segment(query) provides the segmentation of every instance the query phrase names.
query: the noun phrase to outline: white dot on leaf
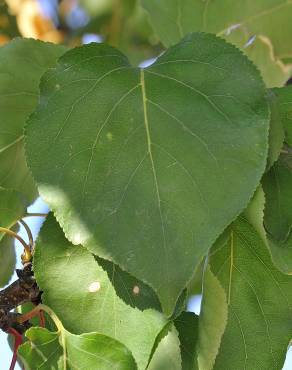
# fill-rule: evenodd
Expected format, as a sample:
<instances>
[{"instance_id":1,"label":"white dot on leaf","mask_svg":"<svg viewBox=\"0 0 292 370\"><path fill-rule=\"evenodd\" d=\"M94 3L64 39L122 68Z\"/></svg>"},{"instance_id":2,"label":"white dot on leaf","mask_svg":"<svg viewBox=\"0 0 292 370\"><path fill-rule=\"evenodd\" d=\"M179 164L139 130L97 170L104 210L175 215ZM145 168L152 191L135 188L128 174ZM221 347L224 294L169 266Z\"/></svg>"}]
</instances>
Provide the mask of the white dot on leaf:
<instances>
[{"instance_id":1,"label":"white dot on leaf","mask_svg":"<svg viewBox=\"0 0 292 370\"><path fill-rule=\"evenodd\" d=\"M101 287L100 283L98 281L94 281L96 282L93 282L89 285L88 290L89 292L93 293L98 291Z\"/></svg>"},{"instance_id":2,"label":"white dot on leaf","mask_svg":"<svg viewBox=\"0 0 292 370\"><path fill-rule=\"evenodd\" d=\"M140 289L139 286L135 285L133 288L133 294L138 295L140 293Z\"/></svg>"}]
</instances>

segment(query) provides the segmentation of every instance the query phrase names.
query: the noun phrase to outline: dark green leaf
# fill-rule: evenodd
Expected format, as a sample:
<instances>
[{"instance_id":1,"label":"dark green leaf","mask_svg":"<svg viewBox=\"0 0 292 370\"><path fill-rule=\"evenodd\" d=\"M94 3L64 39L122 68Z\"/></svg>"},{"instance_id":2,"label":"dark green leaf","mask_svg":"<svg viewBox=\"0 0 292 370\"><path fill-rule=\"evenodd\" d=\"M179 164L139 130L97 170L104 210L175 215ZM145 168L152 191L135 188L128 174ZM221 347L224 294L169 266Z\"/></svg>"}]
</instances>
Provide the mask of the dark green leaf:
<instances>
[{"instance_id":1,"label":"dark green leaf","mask_svg":"<svg viewBox=\"0 0 292 370\"><path fill-rule=\"evenodd\" d=\"M251 369L256 370L268 369L281 370L285 359L287 346L291 338L292 326L292 277L285 275L275 268L265 244L250 224L241 217L233 224L228 229L211 251L209 261L211 270L226 291L228 304L228 319L226 328L222 338L220 347L213 370ZM206 309L203 300L202 313ZM218 320L218 316L213 319Z\"/></svg>"},{"instance_id":2,"label":"dark green leaf","mask_svg":"<svg viewBox=\"0 0 292 370\"><path fill-rule=\"evenodd\" d=\"M280 89L274 89L274 90L277 95L279 99L279 101L281 116L282 122L285 129L286 137L286 141L291 147L292 145L292 85L288 86L287 86Z\"/></svg>"},{"instance_id":3,"label":"dark green leaf","mask_svg":"<svg viewBox=\"0 0 292 370\"><path fill-rule=\"evenodd\" d=\"M275 94L270 90L269 99L271 111L271 118L269 136L269 147L268 160L267 167L270 168L274 163L278 159L282 149L284 141L284 135L285 137L283 125L281 119L279 104L279 100Z\"/></svg>"},{"instance_id":4,"label":"dark green leaf","mask_svg":"<svg viewBox=\"0 0 292 370\"><path fill-rule=\"evenodd\" d=\"M102 259L96 256L95 255L96 260L101 267L106 271L111 282L115 289L116 293L124 302L133 307L139 308L140 310L144 310L148 308L153 308L157 310L161 311L161 306L159 301L156 295L152 289L147 285L121 269L116 265L110 261Z\"/></svg>"},{"instance_id":5,"label":"dark green leaf","mask_svg":"<svg viewBox=\"0 0 292 370\"><path fill-rule=\"evenodd\" d=\"M196 266L217 237L247 204L264 170L267 152L267 136L269 115L264 86L255 68L235 47L212 35L192 34L161 56L154 65L144 70L132 68L120 52L106 45L88 45L68 52L59 60L58 67L43 78L41 85L41 101L36 112L31 118L26 131L28 160L44 200L50 205L67 236L74 244L82 244L99 257L112 260L122 268L152 286L160 299L163 309L168 315L172 314L177 298L190 279Z\"/></svg>"},{"instance_id":6,"label":"dark green leaf","mask_svg":"<svg viewBox=\"0 0 292 370\"><path fill-rule=\"evenodd\" d=\"M31 203L35 198L37 193L34 183L27 167L24 155L23 142L23 130L24 124L27 118L32 112L37 104L39 91L39 80L42 74L49 68L54 66L56 59L66 50L64 47L29 39L21 39L19 38L0 48L0 106L1 114L0 129L1 133L0 138L0 186L8 188L12 188L24 193Z\"/></svg>"},{"instance_id":7,"label":"dark green leaf","mask_svg":"<svg viewBox=\"0 0 292 370\"><path fill-rule=\"evenodd\" d=\"M292 224L292 198L291 194L292 184L292 154L282 154L279 159L270 170L263 178L263 189L265 194L266 200L264 215L264 224L269 236L270 236L274 239L282 242L286 240L290 232Z\"/></svg>"},{"instance_id":8,"label":"dark green leaf","mask_svg":"<svg viewBox=\"0 0 292 370\"><path fill-rule=\"evenodd\" d=\"M107 274L98 264L93 256L86 250L80 246L73 246L65 237L56 221L50 216L41 230L34 257L34 269L38 284L43 291L43 301L54 310L61 320L65 327L73 333L78 334L95 331L109 336L122 342L131 350L139 368L144 370L148 362L156 337L165 325L166 321L160 313L152 309L141 311L126 304L116 293ZM133 296L140 293L144 286L140 286L140 292L134 291L128 293Z\"/></svg>"},{"instance_id":9,"label":"dark green leaf","mask_svg":"<svg viewBox=\"0 0 292 370\"><path fill-rule=\"evenodd\" d=\"M183 312L174 322L176 328L178 332L180 343L182 362L182 370L197 370L197 356L196 349L198 337L198 325L199 323L198 316L191 312Z\"/></svg>"}]
</instances>

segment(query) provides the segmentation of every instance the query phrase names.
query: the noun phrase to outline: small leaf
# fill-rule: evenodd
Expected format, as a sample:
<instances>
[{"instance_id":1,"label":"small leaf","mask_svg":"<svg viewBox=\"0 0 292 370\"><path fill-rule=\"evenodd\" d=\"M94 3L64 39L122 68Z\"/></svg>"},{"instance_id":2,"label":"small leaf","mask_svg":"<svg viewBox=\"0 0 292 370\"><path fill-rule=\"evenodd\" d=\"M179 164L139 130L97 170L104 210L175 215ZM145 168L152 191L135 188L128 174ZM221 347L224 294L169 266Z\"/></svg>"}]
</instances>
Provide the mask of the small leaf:
<instances>
[{"instance_id":1,"label":"small leaf","mask_svg":"<svg viewBox=\"0 0 292 370\"><path fill-rule=\"evenodd\" d=\"M232 220L245 208L260 179L266 164L269 115L265 88L255 67L235 47L212 35L204 34L192 34L164 54L150 67L144 70L131 67L125 57L115 49L103 44L87 45L68 52L59 61L57 69L44 76L41 85L41 101L26 130L26 150L30 167L42 196L54 212L66 235L73 244L82 244L94 254L112 261L153 288L159 297L164 312L170 317L179 296L189 281L197 265L214 241Z\"/></svg>"},{"instance_id":2,"label":"small leaf","mask_svg":"<svg viewBox=\"0 0 292 370\"><path fill-rule=\"evenodd\" d=\"M270 170L263 178L263 188L266 198L266 202L264 214L264 224L269 236L278 241L285 241L290 233L292 224L292 199L291 195L292 183L292 154L282 154L279 159Z\"/></svg>"},{"instance_id":3,"label":"small leaf","mask_svg":"<svg viewBox=\"0 0 292 370\"><path fill-rule=\"evenodd\" d=\"M74 246L66 239L59 226L52 216L49 216L41 230L36 246L34 257L34 271L38 284L43 291L42 300L54 310L61 320L64 326L74 334L96 331L111 337L123 343L131 350L139 368L144 370L148 362L157 336L166 324L166 319L158 312L153 309L145 309L143 312L126 304L116 293L107 274L99 265L91 254L85 249L80 246ZM132 296L139 293L131 292Z\"/></svg>"},{"instance_id":4,"label":"small leaf","mask_svg":"<svg viewBox=\"0 0 292 370\"><path fill-rule=\"evenodd\" d=\"M58 362L61 357L63 353L62 347L59 342L59 335L55 332L51 332L46 329L37 327L33 327L27 330L25 334L28 339L29 340L19 347L18 353L24 365L26 370L36 370L40 369L44 370L59 369Z\"/></svg>"},{"instance_id":5,"label":"small leaf","mask_svg":"<svg viewBox=\"0 0 292 370\"><path fill-rule=\"evenodd\" d=\"M274 91L277 95L279 99L279 103L281 115L282 122L285 129L286 137L286 141L288 145L292 146L292 85L278 89L274 89Z\"/></svg>"},{"instance_id":6,"label":"small leaf","mask_svg":"<svg viewBox=\"0 0 292 370\"><path fill-rule=\"evenodd\" d=\"M59 332L51 332L44 328L32 327L25 333L29 340L19 348L18 352L27 370L35 370L40 369L44 370L59 369L65 370L68 369L90 369L109 370L113 369L120 370L136 370L137 368L134 360L130 352L124 345L113 339L104 335L97 333L87 333L80 335L73 335L64 329Z\"/></svg>"},{"instance_id":7,"label":"small leaf","mask_svg":"<svg viewBox=\"0 0 292 370\"><path fill-rule=\"evenodd\" d=\"M292 277L285 275L274 267L268 249L251 225L244 218L240 218L234 222L211 250L209 260L209 267L225 290L228 298L228 319L226 328L222 338L220 348L215 363L214 370L229 369L251 369L255 370L270 369L281 369L285 359L287 346L291 338L292 326L291 314L292 300ZM218 320L217 315L213 320Z\"/></svg>"},{"instance_id":8,"label":"small leaf","mask_svg":"<svg viewBox=\"0 0 292 370\"><path fill-rule=\"evenodd\" d=\"M23 142L23 130L24 124L29 115L33 112L38 100L39 86L39 80L42 74L49 68L54 66L57 57L66 51L64 47L30 39L22 39L18 38L0 48L0 106L1 114L0 129L1 133L0 140L0 186L15 189L23 193L31 203L35 199L37 192L34 183L27 167L24 155Z\"/></svg>"}]
</instances>

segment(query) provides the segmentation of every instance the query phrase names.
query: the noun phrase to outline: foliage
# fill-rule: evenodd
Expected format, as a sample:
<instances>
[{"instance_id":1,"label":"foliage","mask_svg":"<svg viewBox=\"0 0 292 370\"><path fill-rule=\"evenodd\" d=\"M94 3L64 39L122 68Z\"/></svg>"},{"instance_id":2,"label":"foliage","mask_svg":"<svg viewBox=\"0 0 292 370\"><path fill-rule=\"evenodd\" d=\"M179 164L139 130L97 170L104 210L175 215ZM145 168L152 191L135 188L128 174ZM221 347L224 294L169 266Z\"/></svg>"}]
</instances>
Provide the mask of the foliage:
<instances>
[{"instance_id":1,"label":"foliage","mask_svg":"<svg viewBox=\"0 0 292 370\"><path fill-rule=\"evenodd\" d=\"M213 370L281 370L292 333L292 125L292 88L285 85L292 73L291 26L292 2L279 0L270 1L256 0L243 2L186 0L96 1L83 0L76 4L62 2L52 19L43 22L44 28L23 28L24 7L10 1L9 23L2 33L5 41L19 33L44 40L61 41L63 46L24 37L15 39L0 48L0 284L7 284L15 267L14 235L24 246L24 270L18 271L19 281L9 286L17 296L27 270L34 291L42 291L42 296L16 301L25 304L31 301L38 306L29 312L24 304L19 317L9 312L16 306L8 305L4 289L0 294L0 325L3 330L26 338L17 355L26 369ZM16 234L29 206L39 194L51 210L34 244L28 227L28 244ZM202 283L202 310L199 316L186 311L186 302ZM75 29L67 19L76 9L89 19ZM89 32L103 38L105 42L80 46L82 37ZM146 68L136 67L142 60L156 56L155 62ZM39 314L43 328L32 318ZM7 13L6 5L0 4L2 12ZM46 314L45 324L42 317L43 310ZM32 19L42 19L40 13ZM35 13L40 8L34 3Z\"/></svg>"}]
</instances>

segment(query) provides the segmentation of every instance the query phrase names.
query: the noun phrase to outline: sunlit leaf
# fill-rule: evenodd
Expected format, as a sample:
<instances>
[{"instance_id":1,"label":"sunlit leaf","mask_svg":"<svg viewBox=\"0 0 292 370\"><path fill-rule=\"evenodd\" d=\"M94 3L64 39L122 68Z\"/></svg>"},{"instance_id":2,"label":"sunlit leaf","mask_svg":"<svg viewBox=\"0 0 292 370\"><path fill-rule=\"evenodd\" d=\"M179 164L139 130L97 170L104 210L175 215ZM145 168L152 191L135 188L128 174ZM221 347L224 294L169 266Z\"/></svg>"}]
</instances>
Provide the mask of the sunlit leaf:
<instances>
[{"instance_id":1,"label":"sunlit leaf","mask_svg":"<svg viewBox=\"0 0 292 370\"><path fill-rule=\"evenodd\" d=\"M152 358L150 363L147 368L147 370L181 370L181 361L180 344L177 331L173 325L170 330L161 340Z\"/></svg>"},{"instance_id":2,"label":"sunlit leaf","mask_svg":"<svg viewBox=\"0 0 292 370\"><path fill-rule=\"evenodd\" d=\"M43 227L38 240L34 257L34 269L38 284L43 291L43 302L52 308L60 318L66 329L75 334L96 331L102 334L112 337L125 344L133 354L139 369L145 369L157 336L165 325L166 321L161 314L153 309L147 309L142 311L127 304L118 296L107 274L98 264L93 256L86 250L79 246L73 246L65 237L56 221L51 216ZM129 294L133 297L143 289L143 284L138 291L133 289Z\"/></svg>"},{"instance_id":3,"label":"sunlit leaf","mask_svg":"<svg viewBox=\"0 0 292 370\"><path fill-rule=\"evenodd\" d=\"M196 266L218 236L247 204L264 170L266 161L269 114L265 89L256 69L235 47L212 35L192 34L160 57L155 64L144 70L131 67L123 54L106 45L88 45L68 52L59 60L58 67L44 76L41 85L41 101L26 130L26 148L29 164L43 198L51 207L69 239L75 244L82 244L96 255L111 260L153 288L158 295L165 312L170 315L181 292L191 277Z\"/></svg>"},{"instance_id":4,"label":"sunlit leaf","mask_svg":"<svg viewBox=\"0 0 292 370\"><path fill-rule=\"evenodd\" d=\"M30 340L20 347L18 352L24 364L26 370L34 370L38 369L47 370L58 369L67 370L72 369L125 370L136 370L137 368L134 360L130 352L124 345L113 339L99 333L89 333L78 335L74 335L64 329L59 332L51 332L46 329L35 327L28 330L25 335Z\"/></svg>"},{"instance_id":5,"label":"sunlit leaf","mask_svg":"<svg viewBox=\"0 0 292 370\"><path fill-rule=\"evenodd\" d=\"M223 0L204 1L198 0L142 0L142 4L149 14L153 25L158 35L166 46L172 45L188 33L196 31L202 31L215 33L223 36L231 33L233 29L242 28L246 35L247 39L255 35L261 35L269 38L274 46L276 55L281 58L291 55L292 49L290 38L292 31L291 12L292 14L292 2L284 0L275 0L271 1L263 0L249 0L245 1Z\"/></svg>"}]
</instances>

